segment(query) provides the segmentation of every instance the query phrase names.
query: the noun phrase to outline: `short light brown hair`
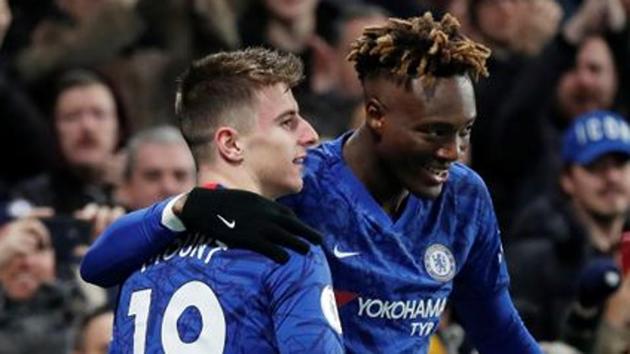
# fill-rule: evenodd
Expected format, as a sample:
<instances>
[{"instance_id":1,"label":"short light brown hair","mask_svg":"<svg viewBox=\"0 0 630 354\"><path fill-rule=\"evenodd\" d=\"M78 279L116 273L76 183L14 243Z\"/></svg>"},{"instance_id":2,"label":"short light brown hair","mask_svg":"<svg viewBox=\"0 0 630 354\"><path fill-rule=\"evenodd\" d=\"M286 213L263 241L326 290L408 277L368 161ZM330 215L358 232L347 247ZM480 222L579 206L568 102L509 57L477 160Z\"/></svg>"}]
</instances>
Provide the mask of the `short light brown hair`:
<instances>
[{"instance_id":1,"label":"short light brown hair","mask_svg":"<svg viewBox=\"0 0 630 354\"><path fill-rule=\"evenodd\" d=\"M473 79L477 79L481 76L487 76L486 60L490 55L490 50L481 44L471 40L462 33L458 21L448 13L439 21L434 20L432 14L428 12L422 16L406 19L390 18L385 25L367 27L364 31L362 36L353 43L347 59L355 63L355 68L359 77L362 81L375 75L386 75L407 83L410 79L421 78L426 79L431 82L436 78L443 78L467 74Z\"/></svg>"},{"instance_id":2,"label":"short light brown hair","mask_svg":"<svg viewBox=\"0 0 630 354\"><path fill-rule=\"evenodd\" d=\"M227 124L238 127L250 126L253 121L251 114L245 114L247 109L252 109L255 102L256 92L264 87L281 83L290 88L298 84L303 78L303 64L296 56L262 48L250 48L242 50L215 53L196 61L179 77L176 101L176 112L182 133L189 145L197 164L208 157L215 131L220 125Z\"/></svg>"}]
</instances>

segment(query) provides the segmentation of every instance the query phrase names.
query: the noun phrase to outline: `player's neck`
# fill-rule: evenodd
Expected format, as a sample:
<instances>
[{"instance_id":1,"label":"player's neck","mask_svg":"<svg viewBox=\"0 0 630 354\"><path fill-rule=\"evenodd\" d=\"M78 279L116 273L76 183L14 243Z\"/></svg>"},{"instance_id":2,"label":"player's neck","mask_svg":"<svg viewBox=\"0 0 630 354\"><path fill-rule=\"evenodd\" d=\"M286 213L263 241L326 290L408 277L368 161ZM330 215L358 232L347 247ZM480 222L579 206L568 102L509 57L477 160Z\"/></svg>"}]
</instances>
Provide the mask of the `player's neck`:
<instances>
[{"instance_id":1,"label":"player's neck","mask_svg":"<svg viewBox=\"0 0 630 354\"><path fill-rule=\"evenodd\" d=\"M244 190L259 194L272 199L275 197L273 196L265 195L265 194L256 181L241 168L236 167L232 168L219 167L214 165L201 165L199 167L197 176L198 184L201 185L208 183L216 183L226 188Z\"/></svg>"},{"instance_id":2,"label":"player's neck","mask_svg":"<svg viewBox=\"0 0 630 354\"><path fill-rule=\"evenodd\" d=\"M343 157L347 164L354 174L363 184L370 193L376 202L390 215L394 217L398 216L409 193L400 184L387 167L383 165L382 161L377 158L373 151L374 142L368 131L364 128L359 128L346 142L343 148Z\"/></svg>"}]
</instances>

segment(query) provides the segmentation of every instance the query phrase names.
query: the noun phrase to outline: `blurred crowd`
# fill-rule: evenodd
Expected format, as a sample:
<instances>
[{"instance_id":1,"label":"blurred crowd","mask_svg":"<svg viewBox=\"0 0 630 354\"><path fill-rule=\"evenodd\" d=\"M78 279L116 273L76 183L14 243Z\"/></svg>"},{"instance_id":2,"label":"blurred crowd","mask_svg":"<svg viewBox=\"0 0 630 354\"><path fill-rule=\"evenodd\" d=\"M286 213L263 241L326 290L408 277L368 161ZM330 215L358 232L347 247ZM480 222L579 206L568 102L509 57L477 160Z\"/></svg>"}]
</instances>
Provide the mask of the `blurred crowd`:
<instances>
[{"instance_id":1,"label":"blurred crowd","mask_svg":"<svg viewBox=\"0 0 630 354\"><path fill-rule=\"evenodd\" d=\"M477 117L467 161L487 182L496 207L512 281L511 294L526 324L548 353L630 354L630 278L621 265L622 235L630 225L630 0L161 0L0 0L0 337L0 353L105 353L111 331L116 289L105 291L79 281L76 268L87 246L117 217L195 186L195 165L183 139L174 127L174 93L177 76L194 59L216 51L259 45L296 53L305 63L306 78L295 91L302 113L326 140L362 123L362 90L353 68L345 59L350 44L366 26L383 22L388 16L409 17L432 11L437 17L448 11L457 17L468 35L493 50L488 63L489 76L476 83ZM432 353L473 353L454 313L447 313L433 342Z\"/></svg>"}]
</instances>

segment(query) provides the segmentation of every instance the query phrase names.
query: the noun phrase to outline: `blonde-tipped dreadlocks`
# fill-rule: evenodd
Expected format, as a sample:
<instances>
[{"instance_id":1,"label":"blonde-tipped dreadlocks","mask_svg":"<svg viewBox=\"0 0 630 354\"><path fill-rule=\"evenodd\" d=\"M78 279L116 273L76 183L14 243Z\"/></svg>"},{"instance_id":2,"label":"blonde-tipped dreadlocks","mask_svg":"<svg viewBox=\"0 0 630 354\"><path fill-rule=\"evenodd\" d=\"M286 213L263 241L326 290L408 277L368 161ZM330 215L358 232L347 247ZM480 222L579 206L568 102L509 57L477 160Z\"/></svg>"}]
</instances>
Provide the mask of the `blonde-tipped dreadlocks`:
<instances>
[{"instance_id":1,"label":"blonde-tipped dreadlocks","mask_svg":"<svg viewBox=\"0 0 630 354\"><path fill-rule=\"evenodd\" d=\"M465 74L476 80L481 76L488 76L486 61L490 54L490 50L486 47L469 39L460 32L460 24L453 15L447 14L438 22L434 20L432 14L427 12L423 16L405 19L390 18L384 26L373 26L365 28L362 36L353 42L347 60L355 62L355 67L361 80L373 73L385 71L404 80L418 78L432 82L437 77L448 77L456 75Z\"/></svg>"}]
</instances>

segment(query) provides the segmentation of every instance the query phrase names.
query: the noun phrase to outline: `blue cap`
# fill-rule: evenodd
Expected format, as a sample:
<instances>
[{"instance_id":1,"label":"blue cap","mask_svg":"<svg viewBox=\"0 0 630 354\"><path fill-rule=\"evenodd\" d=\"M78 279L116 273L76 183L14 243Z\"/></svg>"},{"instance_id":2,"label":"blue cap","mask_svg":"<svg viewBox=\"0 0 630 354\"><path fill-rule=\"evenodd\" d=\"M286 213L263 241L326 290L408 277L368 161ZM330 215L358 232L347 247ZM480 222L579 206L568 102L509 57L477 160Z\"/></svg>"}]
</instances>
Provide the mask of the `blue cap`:
<instances>
[{"instance_id":1,"label":"blue cap","mask_svg":"<svg viewBox=\"0 0 630 354\"><path fill-rule=\"evenodd\" d=\"M630 156L630 127L623 117L615 113L607 111L593 111L577 117L566 131L563 138L562 155L563 162L566 164L572 164L587 165L604 155L611 153L620 153Z\"/></svg>"}]
</instances>

